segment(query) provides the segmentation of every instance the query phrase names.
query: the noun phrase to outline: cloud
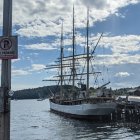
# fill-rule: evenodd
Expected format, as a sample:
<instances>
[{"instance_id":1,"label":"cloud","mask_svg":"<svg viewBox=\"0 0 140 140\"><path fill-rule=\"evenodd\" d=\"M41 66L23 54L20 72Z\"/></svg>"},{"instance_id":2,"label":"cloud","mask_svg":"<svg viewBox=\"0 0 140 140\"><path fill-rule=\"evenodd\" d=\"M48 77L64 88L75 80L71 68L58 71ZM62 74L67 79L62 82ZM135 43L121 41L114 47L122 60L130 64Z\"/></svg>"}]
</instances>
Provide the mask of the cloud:
<instances>
[{"instance_id":1,"label":"cloud","mask_svg":"<svg viewBox=\"0 0 140 140\"><path fill-rule=\"evenodd\" d=\"M72 44L71 36L70 35L72 31L72 9L73 1L67 0L32 0L28 1L24 0L13 0L13 26L14 28L13 32L16 33L22 37L24 36L28 38L33 37L32 39L39 39L35 37L57 36L56 37L60 37L61 29L61 20L64 19L64 36L67 40L64 40L64 45L68 45L68 46ZM110 52L103 55L99 54L98 55L93 63L99 65L109 65L130 64L128 63L136 64L140 64L140 57L139 53L140 49L140 36L133 35L115 36L111 36L107 34L101 40L97 49L103 48L107 53L106 49ZM93 0L75 0L75 25L76 29L86 27L86 22L87 10L86 8L87 4L90 5L90 26L93 26L97 21L101 22L105 20L114 13L117 16L125 18L123 13L119 12L120 8L126 7L132 4L137 4L140 0ZM25 49L36 50L51 50L58 49L60 45L60 38L50 43L49 42L45 43L25 45ZM39 71L45 68L45 65L41 64L34 64L27 68L12 70L12 76L18 76L31 74ZM81 48L85 46L85 37L81 34L76 32L76 45L80 44ZM0 19L2 19L3 1L4 0L0 1ZM90 39L90 42L94 39L96 44L98 36L93 35ZM23 49L23 54L20 54L21 59L25 57L26 58L24 50ZM25 43L29 44L30 39L28 41L25 37L25 41L21 40ZM32 59L34 55L30 55L28 59ZM20 65L14 62L15 67ZM2 20L0 21L0 28L2 25ZM66 51L70 51L69 47ZM25 51L28 53L28 50ZM120 75L123 75L122 72ZM127 75L126 72L124 75ZM26 61L26 59L23 60Z\"/></svg>"},{"instance_id":2,"label":"cloud","mask_svg":"<svg viewBox=\"0 0 140 140\"><path fill-rule=\"evenodd\" d=\"M67 51L72 52L74 50L72 48L68 48Z\"/></svg>"},{"instance_id":3,"label":"cloud","mask_svg":"<svg viewBox=\"0 0 140 140\"><path fill-rule=\"evenodd\" d=\"M19 69L20 70L12 70L12 76L24 76L30 74L28 71Z\"/></svg>"},{"instance_id":4,"label":"cloud","mask_svg":"<svg viewBox=\"0 0 140 140\"><path fill-rule=\"evenodd\" d=\"M126 54L131 53L131 54L135 52L135 53L139 51L140 51L140 35L129 35L113 36L109 35L111 34L105 33L101 39L96 49L97 51L100 48L108 49L111 50L112 54ZM80 45L82 47L86 47L86 40L85 36L84 36L80 33L78 32L75 38L76 42L76 45ZM98 40L100 36L100 34L94 35L93 33L89 39L89 46L91 50L92 51ZM66 39L64 39L64 46L67 45L65 46L69 45L72 45L72 40L70 37ZM60 38L59 40L56 41L59 42Z\"/></svg>"},{"instance_id":5,"label":"cloud","mask_svg":"<svg viewBox=\"0 0 140 140\"><path fill-rule=\"evenodd\" d=\"M106 35L104 36L103 36L98 45L95 51L96 58L94 62L95 64L100 65L108 65L131 64L140 64L140 53L139 55L140 49L140 36L138 35L130 35L116 36L112 36ZM94 43L95 42L92 46L96 46L95 45L97 41L95 41L96 40L99 38L98 35L96 36L92 36L91 40L94 40ZM91 48L92 51L93 49L93 47L89 47ZM100 53L97 51L100 50ZM106 52L104 55L103 52Z\"/></svg>"},{"instance_id":6,"label":"cloud","mask_svg":"<svg viewBox=\"0 0 140 140\"><path fill-rule=\"evenodd\" d=\"M30 53L31 56L37 56L38 58L39 53Z\"/></svg>"},{"instance_id":7,"label":"cloud","mask_svg":"<svg viewBox=\"0 0 140 140\"><path fill-rule=\"evenodd\" d=\"M139 55L140 49L140 36L138 35L131 35L113 36L108 35L110 34L105 34L101 39L95 51L95 59L93 62L94 64L99 65L111 65L128 64L140 64L140 53ZM77 53L81 53L79 52L85 49L82 47L86 47L85 38L84 36L80 36L80 33L78 36L78 40L76 37L76 45L80 44L80 45L82 48L78 51L77 49ZM93 49L96 44L98 39L99 39L99 34L95 35L92 35L89 41L90 52L92 52ZM67 44L71 42L71 39L67 40ZM79 48L78 46L77 48ZM65 42L64 43L65 45ZM69 51L69 48L68 49ZM106 53L103 53L104 52Z\"/></svg>"},{"instance_id":8,"label":"cloud","mask_svg":"<svg viewBox=\"0 0 140 140\"><path fill-rule=\"evenodd\" d=\"M115 76L116 77L127 77L131 75L127 72L118 72L120 73L116 73Z\"/></svg>"},{"instance_id":9,"label":"cloud","mask_svg":"<svg viewBox=\"0 0 140 140\"><path fill-rule=\"evenodd\" d=\"M43 70L46 66L42 64L32 64L32 67L30 71L38 71Z\"/></svg>"},{"instance_id":10,"label":"cloud","mask_svg":"<svg viewBox=\"0 0 140 140\"><path fill-rule=\"evenodd\" d=\"M107 6L108 5L107 0L81 0L82 3L87 6L91 6L89 7L93 6L93 7L101 9Z\"/></svg>"},{"instance_id":11,"label":"cloud","mask_svg":"<svg viewBox=\"0 0 140 140\"><path fill-rule=\"evenodd\" d=\"M25 45L26 50L27 49L34 50L53 50L58 49L54 47L53 44L49 43L51 44L47 43L39 43L41 44L36 43L38 44Z\"/></svg>"},{"instance_id":12,"label":"cloud","mask_svg":"<svg viewBox=\"0 0 140 140\"><path fill-rule=\"evenodd\" d=\"M101 41L100 44L102 46L105 48L110 48L113 54L124 54L129 53L136 52L140 50L140 36L136 35L125 35L121 36L104 36Z\"/></svg>"},{"instance_id":13,"label":"cloud","mask_svg":"<svg viewBox=\"0 0 140 140\"><path fill-rule=\"evenodd\" d=\"M94 61L93 60L93 64L98 65L107 65L105 66L124 64L140 64L140 53L139 55L140 47L140 36L138 35L132 35L114 36L110 36L110 35L106 33L102 38L99 43L99 44L96 49L95 53L95 55L97 51L97 54ZM59 49L60 45L60 38L57 39L53 41L55 42L51 43L45 43L26 45L25 47L26 49L37 50L50 50ZM79 45L79 43L81 47L85 47L85 37L78 33L78 37L76 37L76 45ZM91 52L93 49L93 45L94 47L99 37L99 34L95 35L92 35L89 41ZM72 42L71 38L67 38L66 41L64 39L64 46L71 45L72 43ZM71 51L71 48L69 47L65 47L64 51ZM80 47L76 47L81 51L79 52L76 53L81 53L82 48L81 50ZM105 54L101 54L102 51L103 53L103 49L106 53ZM35 66L32 66L32 69L35 69ZM98 50L99 48L100 52L99 54ZM29 56L29 60L31 59ZM82 62L81 62L82 64L84 63ZM109 50L109 54L108 52Z\"/></svg>"},{"instance_id":14,"label":"cloud","mask_svg":"<svg viewBox=\"0 0 140 140\"><path fill-rule=\"evenodd\" d=\"M97 56L95 62L93 62L97 65L108 65L106 66L112 65L127 64L140 64L140 55L138 54L134 55L122 54L115 54L113 55L99 55Z\"/></svg>"},{"instance_id":15,"label":"cloud","mask_svg":"<svg viewBox=\"0 0 140 140\"><path fill-rule=\"evenodd\" d=\"M23 70L24 69L13 69L12 72L12 76L23 76L28 75L33 73L31 72L38 72L44 69L46 66L42 64L32 64L30 69L28 66L27 68Z\"/></svg>"},{"instance_id":16,"label":"cloud","mask_svg":"<svg viewBox=\"0 0 140 140\"><path fill-rule=\"evenodd\" d=\"M72 9L73 1L67 0L32 0L28 1L24 0L14 0L13 3L13 25L18 25L18 27L16 33L22 36L28 36L26 37L35 36L40 36L57 35L60 31L60 27L61 19L64 19L64 30L66 33L71 32L72 26ZM104 20L108 17L113 14L119 15L122 16L118 12L120 8L125 7L131 4L135 4L139 2L139 0L116 0L118 1L112 0L81 0L77 1L74 1L75 5L75 13L76 27L85 27L86 17L86 8L87 4L90 5L90 25L92 26L95 22ZM2 19L2 9L3 3L4 2L0 1L0 19ZM0 25L2 25L2 20L0 20Z\"/></svg>"},{"instance_id":17,"label":"cloud","mask_svg":"<svg viewBox=\"0 0 140 140\"><path fill-rule=\"evenodd\" d=\"M15 63L21 60L20 58L16 59L14 59L13 58L12 63Z\"/></svg>"},{"instance_id":18,"label":"cloud","mask_svg":"<svg viewBox=\"0 0 140 140\"><path fill-rule=\"evenodd\" d=\"M60 78L55 77L51 75L52 76L44 77L42 81L49 81L49 79L51 83L51 80L57 80ZM57 82L58 81L56 81L56 82Z\"/></svg>"}]
</instances>

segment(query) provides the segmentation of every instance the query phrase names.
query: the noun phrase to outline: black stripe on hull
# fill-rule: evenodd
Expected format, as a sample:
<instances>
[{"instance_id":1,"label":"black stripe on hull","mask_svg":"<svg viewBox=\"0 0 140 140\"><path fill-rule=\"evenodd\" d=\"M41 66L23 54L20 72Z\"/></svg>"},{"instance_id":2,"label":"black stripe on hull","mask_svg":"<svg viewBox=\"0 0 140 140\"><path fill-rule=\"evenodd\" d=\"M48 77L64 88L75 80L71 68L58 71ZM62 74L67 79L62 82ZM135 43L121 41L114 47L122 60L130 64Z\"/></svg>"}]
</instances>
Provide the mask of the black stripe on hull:
<instances>
[{"instance_id":1,"label":"black stripe on hull","mask_svg":"<svg viewBox=\"0 0 140 140\"><path fill-rule=\"evenodd\" d=\"M87 120L92 121L90 120L95 121L107 122L111 120L111 114L109 115L81 115L71 114L63 112L58 111L53 109L50 109L50 111L56 114L58 114L65 117L74 119L83 120Z\"/></svg>"}]
</instances>

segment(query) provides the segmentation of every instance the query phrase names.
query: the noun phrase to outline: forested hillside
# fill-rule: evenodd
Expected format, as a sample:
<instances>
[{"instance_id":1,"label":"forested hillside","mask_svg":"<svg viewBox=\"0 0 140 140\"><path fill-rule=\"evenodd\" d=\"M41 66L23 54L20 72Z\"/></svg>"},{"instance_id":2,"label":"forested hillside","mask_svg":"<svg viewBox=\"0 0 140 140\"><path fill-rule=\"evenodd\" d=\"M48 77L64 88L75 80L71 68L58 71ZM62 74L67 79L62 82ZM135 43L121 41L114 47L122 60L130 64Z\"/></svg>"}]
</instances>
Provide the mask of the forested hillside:
<instances>
[{"instance_id":1,"label":"forested hillside","mask_svg":"<svg viewBox=\"0 0 140 140\"><path fill-rule=\"evenodd\" d=\"M44 98L48 98L52 96L54 94L55 94L59 93L60 89L60 86L56 85L52 85L54 86L47 86L35 88L29 89L27 89L15 91L13 97L12 95L12 99L18 99L16 100L21 99L35 99ZM66 85L62 87L65 89L66 89L66 90L71 88L71 87L70 85Z\"/></svg>"},{"instance_id":2,"label":"forested hillside","mask_svg":"<svg viewBox=\"0 0 140 140\"><path fill-rule=\"evenodd\" d=\"M23 99L35 99L44 98L48 98L54 95L55 94L59 94L60 88L60 86L56 85L52 85L54 86L47 86L35 88L29 89L27 89L15 91L13 97L12 95L12 99L18 99L16 100ZM128 95L126 94L132 95L136 95L140 96L140 87L135 87L137 88L124 88L113 90L111 88L107 89L108 88L104 89L104 92L109 93L111 93L113 95L117 95L115 96L122 95ZM64 85L63 88L66 94L70 94L72 92L69 92L72 87L73 86L68 85ZM94 88L92 88L90 89L94 91ZM77 86L76 88L78 89Z\"/></svg>"},{"instance_id":3,"label":"forested hillside","mask_svg":"<svg viewBox=\"0 0 140 140\"><path fill-rule=\"evenodd\" d=\"M35 88L29 89L27 89L15 91L13 96L12 99L34 99L43 98L47 98L51 96L53 92L54 93L55 93L59 91L59 86L46 86L42 87Z\"/></svg>"}]
</instances>

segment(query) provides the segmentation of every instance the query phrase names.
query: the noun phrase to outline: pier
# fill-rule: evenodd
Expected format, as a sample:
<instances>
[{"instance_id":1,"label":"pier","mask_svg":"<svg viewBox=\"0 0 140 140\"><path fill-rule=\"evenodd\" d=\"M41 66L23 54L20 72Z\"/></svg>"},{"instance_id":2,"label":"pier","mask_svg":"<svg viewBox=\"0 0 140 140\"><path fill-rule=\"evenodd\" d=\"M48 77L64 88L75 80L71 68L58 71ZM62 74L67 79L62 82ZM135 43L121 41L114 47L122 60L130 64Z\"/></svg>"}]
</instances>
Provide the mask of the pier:
<instances>
[{"instance_id":1,"label":"pier","mask_svg":"<svg viewBox=\"0 0 140 140\"><path fill-rule=\"evenodd\" d=\"M128 102L124 103L117 103L117 107L116 110L112 115L112 120L116 121L118 120L122 120L128 122L135 122L139 123L140 121L140 104L131 103L127 103Z\"/></svg>"},{"instance_id":2,"label":"pier","mask_svg":"<svg viewBox=\"0 0 140 140\"><path fill-rule=\"evenodd\" d=\"M103 116L100 117L99 121L104 122L115 122L119 121L124 122L129 122L140 123L140 104L133 103L123 102L125 103L121 102L118 102L117 105L115 112L105 117L106 116L101 117Z\"/></svg>"}]
</instances>

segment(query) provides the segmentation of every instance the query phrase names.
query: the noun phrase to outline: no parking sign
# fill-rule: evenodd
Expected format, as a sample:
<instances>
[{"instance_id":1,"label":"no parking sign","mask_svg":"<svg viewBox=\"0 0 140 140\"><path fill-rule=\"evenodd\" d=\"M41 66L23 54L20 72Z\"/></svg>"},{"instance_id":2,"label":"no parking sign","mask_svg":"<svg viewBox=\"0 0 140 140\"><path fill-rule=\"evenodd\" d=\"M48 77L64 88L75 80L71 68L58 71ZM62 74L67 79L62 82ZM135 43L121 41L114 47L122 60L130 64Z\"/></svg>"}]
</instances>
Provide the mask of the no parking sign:
<instances>
[{"instance_id":1,"label":"no parking sign","mask_svg":"<svg viewBox=\"0 0 140 140\"><path fill-rule=\"evenodd\" d=\"M18 45L17 40L17 36L12 36L8 37L0 37L0 59L17 59L18 57L18 47L17 43Z\"/></svg>"}]
</instances>

